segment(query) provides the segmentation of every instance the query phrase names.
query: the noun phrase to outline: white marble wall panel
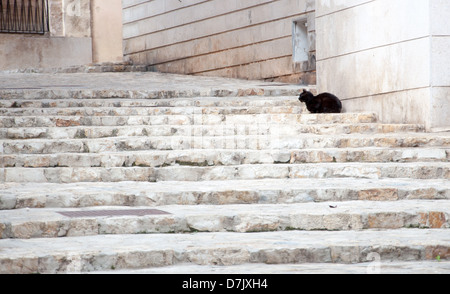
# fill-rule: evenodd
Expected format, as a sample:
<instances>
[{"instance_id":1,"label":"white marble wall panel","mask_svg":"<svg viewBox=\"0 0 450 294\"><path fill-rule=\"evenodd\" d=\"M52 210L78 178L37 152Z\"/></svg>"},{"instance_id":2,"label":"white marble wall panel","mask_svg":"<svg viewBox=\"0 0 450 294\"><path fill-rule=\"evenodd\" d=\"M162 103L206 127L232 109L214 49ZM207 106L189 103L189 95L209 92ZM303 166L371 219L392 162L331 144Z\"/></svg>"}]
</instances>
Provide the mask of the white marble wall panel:
<instances>
[{"instance_id":1,"label":"white marble wall panel","mask_svg":"<svg viewBox=\"0 0 450 294\"><path fill-rule=\"evenodd\" d=\"M450 14L450 2L445 0L374 0L370 1L358 0L316 0L316 29L317 83L319 92L332 92L344 100L344 110L349 111L377 111L383 122L424 123L428 130L443 128L450 128L450 119L447 111L450 107L449 95L450 83L450 24L447 19Z\"/></svg>"},{"instance_id":2,"label":"white marble wall panel","mask_svg":"<svg viewBox=\"0 0 450 294\"><path fill-rule=\"evenodd\" d=\"M357 52L353 54L349 54L318 61L318 84L320 93L325 91L334 93L344 99L348 99L417 88L429 87L430 83L430 69L429 38L422 38L414 40Z\"/></svg>"},{"instance_id":3,"label":"white marble wall panel","mask_svg":"<svg viewBox=\"0 0 450 294\"><path fill-rule=\"evenodd\" d=\"M321 49L317 51L317 59L320 60L337 56L356 52L373 48L424 37L429 36L429 17L427 1L419 0L381 0L374 1L348 9L343 10L321 17L317 17L316 24L317 31L322 32L317 37L317 47ZM406 13L405 8L409 10Z\"/></svg>"}]
</instances>

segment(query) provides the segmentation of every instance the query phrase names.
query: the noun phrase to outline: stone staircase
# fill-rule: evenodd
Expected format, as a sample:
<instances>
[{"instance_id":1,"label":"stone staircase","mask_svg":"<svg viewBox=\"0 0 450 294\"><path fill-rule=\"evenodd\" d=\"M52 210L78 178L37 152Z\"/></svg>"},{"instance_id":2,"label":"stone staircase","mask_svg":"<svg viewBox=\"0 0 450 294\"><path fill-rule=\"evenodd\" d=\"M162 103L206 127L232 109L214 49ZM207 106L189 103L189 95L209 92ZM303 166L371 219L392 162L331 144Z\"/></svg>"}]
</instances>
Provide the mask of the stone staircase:
<instances>
[{"instance_id":1,"label":"stone staircase","mask_svg":"<svg viewBox=\"0 0 450 294\"><path fill-rule=\"evenodd\" d=\"M96 88L92 85L77 90L45 89L4 89L0 103L0 210L0 273L64 273L85 272L118 273L138 272L151 273L229 273L341 272L450 273L450 239L450 133L426 133L421 125L396 125L378 123L376 113L309 114L297 99L298 87L266 83L260 86L240 84L232 89L220 86L234 81L217 79L213 91L191 90L192 85L203 81L201 77L153 76L149 78L179 79L178 90L159 89L145 93L132 87L140 82L135 74L130 89ZM77 79L111 80L109 74L63 75L61 83Z\"/></svg>"}]
</instances>

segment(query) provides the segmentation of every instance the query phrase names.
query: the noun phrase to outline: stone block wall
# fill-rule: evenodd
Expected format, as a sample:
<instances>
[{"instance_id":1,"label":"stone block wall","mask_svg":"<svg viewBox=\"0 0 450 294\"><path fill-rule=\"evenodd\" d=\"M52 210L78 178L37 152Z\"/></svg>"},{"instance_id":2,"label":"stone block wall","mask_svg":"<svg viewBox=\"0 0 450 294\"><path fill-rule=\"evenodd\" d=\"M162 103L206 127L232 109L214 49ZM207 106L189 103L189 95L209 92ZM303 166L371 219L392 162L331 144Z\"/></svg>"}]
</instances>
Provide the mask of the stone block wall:
<instances>
[{"instance_id":1,"label":"stone block wall","mask_svg":"<svg viewBox=\"0 0 450 294\"><path fill-rule=\"evenodd\" d=\"M49 0L49 14L50 32L43 35L17 34L0 34L0 70L12 70L30 68L47 68L86 64L92 62L92 46L90 16L90 0Z\"/></svg>"},{"instance_id":2,"label":"stone block wall","mask_svg":"<svg viewBox=\"0 0 450 294\"><path fill-rule=\"evenodd\" d=\"M89 64L99 62L118 62L123 60L122 43L122 37L121 0L48 0L50 31L43 35L21 34L0 34L0 70L14 70L38 68L55 68Z\"/></svg>"},{"instance_id":3,"label":"stone block wall","mask_svg":"<svg viewBox=\"0 0 450 294\"><path fill-rule=\"evenodd\" d=\"M450 117L447 112L450 107L450 69L448 62L450 55L450 27L447 22L450 9L450 2L445 0L376 0L372 1L362 0L317 0L316 5L317 63L318 92L332 92L344 100L344 110L348 112L357 111L376 111L380 116L381 121L392 123L424 123L428 130L450 127Z\"/></svg>"},{"instance_id":4,"label":"stone block wall","mask_svg":"<svg viewBox=\"0 0 450 294\"><path fill-rule=\"evenodd\" d=\"M314 7L312 0L246 0L234 1L212 0L123 0L124 50L125 60L130 60L135 63L148 64L152 70L162 72L230 77L237 78L273 80L309 84L315 84ZM293 61L293 23L297 18L308 21L307 36L308 40L307 53L308 58L299 62Z\"/></svg>"}]
</instances>

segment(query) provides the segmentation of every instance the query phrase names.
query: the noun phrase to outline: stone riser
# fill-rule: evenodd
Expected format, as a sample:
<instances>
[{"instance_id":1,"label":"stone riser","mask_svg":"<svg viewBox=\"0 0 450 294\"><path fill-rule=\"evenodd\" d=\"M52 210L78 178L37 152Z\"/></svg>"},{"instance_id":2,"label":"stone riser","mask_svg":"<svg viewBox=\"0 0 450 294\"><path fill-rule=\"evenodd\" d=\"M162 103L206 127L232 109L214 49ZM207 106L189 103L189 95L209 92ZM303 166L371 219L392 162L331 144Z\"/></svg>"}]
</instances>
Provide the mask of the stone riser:
<instances>
[{"instance_id":1,"label":"stone riser","mask_svg":"<svg viewBox=\"0 0 450 294\"><path fill-rule=\"evenodd\" d=\"M243 264L226 266L222 265L209 265L179 264L170 266L138 269L106 270L85 274L148 274L159 275L163 274L170 275L176 274L181 275L188 273L194 275L206 275L211 273L225 275L270 275L276 273L279 275L287 275L290 279L289 275L314 274L329 274L340 275L344 274L351 275L360 274L386 274L450 274L450 262L440 259L440 263L435 260L421 261L399 261L393 262L389 261L385 261L378 263L366 262L349 264L329 263L322 264L318 263L284 264L245 263ZM280 281L280 285L284 286L287 283ZM256 283L254 288L258 287ZM264 287L259 288L264 289Z\"/></svg>"},{"instance_id":2,"label":"stone riser","mask_svg":"<svg viewBox=\"0 0 450 294\"><path fill-rule=\"evenodd\" d=\"M445 199L450 200L450 182L444 179L438 180L392 179L383 179L375 181L366 179L338 178L328 179L269 179L245 181L241 180L194 182L118 182L114 183L108 182L59 184L45 183L9 183L3 186L0 192L0 209L39 208L61 208L99 206L149 206L172 205L200 205L257 204L282 204L314 202L363 200L378 201L387 201L425 199Z\"/></svg>"},{"instance_id":3,"label":"stone riser","mask_svg":"<svg viewBox=\"0 0 450 294\"><path fill-rule=\"evenodd\" d=\"M294 137L305 133L321 135L338 134L378 134L398 132L419 132L423 129L418 125L385 124L365 123L363 124L339 124L291 125L276 124L252 125L230 124L232 125L182 125L132 126L92 127L48 127L35 128L31 127L23 128L0 128L0 138L9 139L71 139L88 138L93 139L97 138L131 136L197 136L251 135L286 136Z\"/></svg>"},{"instance_id":4,"label":"stone riser","mask_svg":"<svg viewBox=\"0 0 450 294\"><path fill-rule=\"evenodd\" d=\"M148 181L152 182L159 181L202 181L273 178L277 179L290 178L326 178L347 177L377 179L382 178L444 179L450 179L450 169L448 163L420 163L329 163L307 164L274 164L200 167L185 166L151 167L131 167L109 168L96 167L84 168L57 167L53 168L8 168L0 169L0 178L7 182L46 182L57 183L90 182Z\"/></svg>"},{"instance_id":5,"label":"stone riser","mask_svg":"<svg viewBox=\"0 0 450 294\"><path fill-rule=\"evenodd\" d=\"M22 154L0 155L3 167L23 167L32 168L55 167L132 167L136 166L143 167L161 167L180 164L191 166L213 166L246 164L313 163L374 162L450 162L450 149L428 148L403 148L399 149L377 148L358 148L354 149L336 148L329 149L265 150L253 150L205 149L200 152L196 149L162 151L158 150L152 151L84 153L36 154Z\"/></svg>"},{"instance_id":6,"label":"stone riser","mask_svg":"<svg viewBox=\"0 0 450 294\"><path fill-rule=\"evenodd\" d=\"M210 167L192 167L186 166L182 167L174 166L155 169L155 181L171 181L169 180L183 181L241 179L285 178L326 178L347 177L376 179L383 178L405 178L428 179L450 179L450 168L448 164L444 163L419 163L328 163L306 164L280 164L272 165L268 164Z\"/></svg>"},{"instance_id":7,"label":"stone riser","mask_svg":"<svg viewBox=\"0 0 450 294\"><path fill-rule=\"evenodd\" d=\"M148 71L147 65L133 64L130 62L107 62L107 63L80 65L65 67L39 68L30 68L11 70L6 72L14 74L17 73L30 73L37 74L35 73L48 74L56 74L79 73L112 73L110 72L119 73L144 72Z\"/></svg>"},{"instance_id":8,"label":"stone riser","mask_svg":"<svg viewBox=\"0 0 450 294\"><path fill-rule=\"evenodd\" d=\"M149 89L135 90L113 89L65 89L56 87L52 89L23 89L1 90L0 93L3 99L14 100L25 100L38 99L49 100L72 99L115 99L119 98L124 99L171 99L169 98L178 99L206 97L217 97L241 99L247 99L251 97L259 98L268 96L270 100L274 97L298 97L301 91L295 86L280 87L276 88L263 86L255 88L244 88L240 89L232 88L188 89L170 90L155 90Z\"/></svg>"},{"instance_id":9,"label":"stone riser","mask_svg":"<svg viewBox=\"0 0 450 294\"><path fill-rule=\"evenodd\" d=\"M214 114L207 114L197 113L199 114L177 115L130 116L60 116L56 117L34 116L4 116L0 117L0 128L25 127L60 127L83 126L117 126L172 125L234 125L247 124L251 125L258 124L262 125L279 124L292 124L296 125L301 124L329 123L372 123L376 122L376 117L372 114L323 114L319 115L311 114L235 114L230 115Z\"/></svg>"},{"instance_id":10,"label":"stone riser","mask_svg":"<svg viewBox=\"0 0 450 294\"><path fill-rule=\"evenodd\" d=\"M290 97L241 97L238 99L229 99L217 97L187 98L180 97L176 99L121 99L117 98L101 99L58 99L52 100L38 99L26 100L22 99L16 100L12 100L4 99L0 100L0 107L12 112L19 111L17 112L25 111L29 108L80 108L93 107L98 108L109 107L113 108L130 107L134 109L141 107L232 107L275 107L279 106L286 107L304 107L298 100L298 96Z\"/></svg>"},{"instance_id":11,"label":"stone riser","mask_svg":"<svg viewBox=\"0 0 450 294\"><path fill-rule=\"evenodd\" d=\"M335 208L330 208L329 203L316 204L312 203L283 205L279 204L250 205L204 206L163 206L155 208L171 214L143 216L76 217L72 218L63 216L57 212L75 211L72 209L28 209L4 211L0 219L0 239L15 238L21 239L38 238L49 238L111 234L187 233L192 232L255 232L297 230L327 230L331 231L342 230L418 228L442 229L450 227L450 214L442 208L450 205L449 201L406 200L406 201L385 202L355 201L340 202ZM118 211L122 209L131 210L124 207L116 207L112 209ZM99 209L83 209L76 212L97 210ZM100 210L111 209L103 206Z\"/></svg>"},{"instance_id":12,"label":"stone riser","mask_svg":"<svg viewBox=\"0 0 450 294\"><path fill-rule=\"evenodd\" d=\"M0 141L0 148L3 147L2 153L6 155L11 154L45 154L68 153L90 153L135 151L168 150L211 149L248 149L253 150L276 149L303 149L326 148L351 148L374 147L398 148L433 147L446 148L450 146L450 137L441 136L386 134L387 135L336 136L302 135L292 138L285 138L275 135L263 135L205 136L194 136L124 137L93 139L75 139L62 141L58 140L44 139L22 140L8 140Z\"/></svg>"},{"instance_id":13,"label":"stone riser","mask_svg":"<svg viewBox=\"0 0 450 294\"><path fill-rule=\"evenodd\" d=\"M450 249L447 230L398 229L385 231L345 231L333 232L301 231L254 233L226 233L178 234L125 235L94 236L79 238L55 238L50 243L48 238L24 240L18 243L12 239L0 241L3 249L0 253L0 273L56 273L79 272L119 269L132 269L167 266L183 263L206 265L234 265L248 263L283 264L314 263L353 263L373 261L373 253L383 261L405 261L432 260L439 256L446 258ZM70 254L66 251L70 247Z\"/></svg>"},{"instance_id":14,"label":"stone riser","mask_svg":"<svg viewBox=\"0 0 450 294\"><path fill-rule=\"evenodd\" d=\"M0 109L0 116L16 116L20 117L33 116L93 116L141 116L164 115L199 115L218 114L222 115L251 114L299 114L303 112L302 106L275 106L271 107L261 106L235 107L161 107L157 107L117 107L111 108L102 107L88 108L90 107L76 108L18 108Z\"/></svg>"}]
</instances>

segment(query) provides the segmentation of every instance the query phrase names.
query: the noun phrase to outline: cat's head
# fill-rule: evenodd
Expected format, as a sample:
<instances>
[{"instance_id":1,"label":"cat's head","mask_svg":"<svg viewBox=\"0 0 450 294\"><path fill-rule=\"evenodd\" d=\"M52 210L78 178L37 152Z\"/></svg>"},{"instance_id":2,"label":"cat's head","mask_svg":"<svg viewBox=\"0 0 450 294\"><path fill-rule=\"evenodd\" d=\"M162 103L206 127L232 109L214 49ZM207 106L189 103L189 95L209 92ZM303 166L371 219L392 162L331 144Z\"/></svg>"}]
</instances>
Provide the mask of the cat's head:
<instances>
[{"instance_id":1,"label":"cat's head","mask_svg":"<svg viewBox=\"0 0 450 294\"><path fill-rule=\"evenodd\" d=\"M299 101L304 102L310 101L309 100L313 94L305 89L302 90L304 91L300 94L299 99Z\"/></svg>"}]
</instances>

